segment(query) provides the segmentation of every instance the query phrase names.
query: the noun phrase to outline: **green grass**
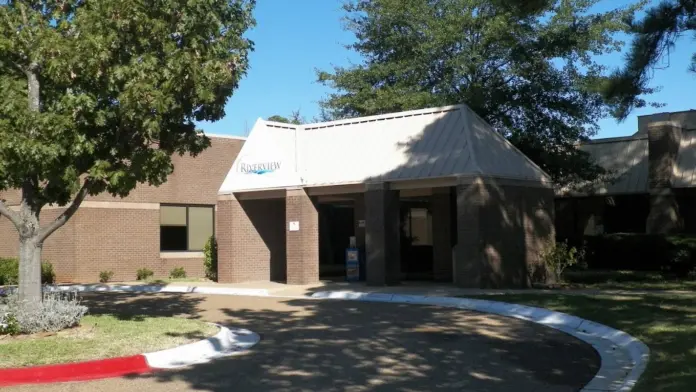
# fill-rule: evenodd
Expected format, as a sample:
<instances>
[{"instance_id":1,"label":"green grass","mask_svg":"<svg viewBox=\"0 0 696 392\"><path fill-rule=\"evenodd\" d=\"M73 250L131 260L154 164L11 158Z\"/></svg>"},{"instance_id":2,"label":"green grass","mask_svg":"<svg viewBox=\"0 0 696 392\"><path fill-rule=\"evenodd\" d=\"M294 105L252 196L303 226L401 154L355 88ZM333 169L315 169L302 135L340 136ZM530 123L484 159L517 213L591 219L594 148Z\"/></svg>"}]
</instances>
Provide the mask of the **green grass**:
<instances>
[{"instance_id":1,"label":"green grass","mask_svg":"<svg viewBox=\"0 0 696 392\"><path fill-rule=\"evenodd\" d=\"M559 285L560 288L573 289L595 289L604 290L608 289L617 290L673 290L696 291L696 280L690 279L680 279L660 272L630 271L587 270L585 271L566 271L564 274L564 282Z\"/></svg>"},{"instance_id":2,"label":"green grass","mask_svg":"<svg viewBox=\"0 0 696 392\"><path fill-rule=\"evenodd\" d=\"M171 317L140 317L122 320L112 315L88 315L83 318L80 327L62 331L52 336L30 336L18 337L0 336L0 368L28 366L72 362L139 354L169 348L203 339L217 333L217 327L197 320Z\"/></svg>"},{"instance_id":3,"label":"green grass","mask_svg":"<svg viewBox=\"0 0 696 392\"><path fill-rule=\"evenodd\" d=\"M639 339L649 346L651 352L649 365L633 392L690 392L695 390L696 382L696 294L683 294L608 295L521 294L517 295L486 295L479 298L541 307L574 315L610 326L628 333Z\"/></svg>"}]
</instances>

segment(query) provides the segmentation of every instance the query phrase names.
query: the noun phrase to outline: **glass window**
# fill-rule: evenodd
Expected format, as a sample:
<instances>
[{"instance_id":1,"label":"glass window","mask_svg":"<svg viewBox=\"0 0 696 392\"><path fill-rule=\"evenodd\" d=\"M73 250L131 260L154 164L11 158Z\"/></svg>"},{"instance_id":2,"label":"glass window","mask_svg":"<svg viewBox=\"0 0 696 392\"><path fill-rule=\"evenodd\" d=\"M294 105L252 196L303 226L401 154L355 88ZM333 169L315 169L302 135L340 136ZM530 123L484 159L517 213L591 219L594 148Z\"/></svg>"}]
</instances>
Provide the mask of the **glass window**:
<instances>
[{"instance_id":1,"label":"glass window","mask_svg":"<svg viewBox=\"0 0 696 392\"><path fill-rule=\"evenodd\" d=\"M160 206L160 251L202 251L207 241L214 233L214 208L210 206Z\"/></svg>"},{"instance_id":2,"label":"glass window","mask_svg":"<svg viewBox=\"0 0 696 392\"><path fill-rule=\"evenodd\" d=\"M403 226L405 234L412 239L412 245L416 246L421 245L427 246L432 245L432 218L427 208L409 208L405 217L405 221Z\"/></svg>"}]
</instances>

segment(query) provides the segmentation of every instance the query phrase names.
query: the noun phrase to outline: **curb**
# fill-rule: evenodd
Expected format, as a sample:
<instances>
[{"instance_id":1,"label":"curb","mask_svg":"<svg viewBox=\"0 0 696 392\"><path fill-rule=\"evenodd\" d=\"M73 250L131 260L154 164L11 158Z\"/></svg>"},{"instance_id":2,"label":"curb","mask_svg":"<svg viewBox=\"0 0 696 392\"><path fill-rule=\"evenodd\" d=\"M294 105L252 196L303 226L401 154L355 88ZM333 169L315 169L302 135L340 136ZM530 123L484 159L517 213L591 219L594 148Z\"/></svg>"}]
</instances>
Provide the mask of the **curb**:
<instances>
[{"instance_id":1,"label":"curb","mask_svg":"<svg viewBox=\"0 0 696 392\"><path fill-rule=\"evenodd\" d=\"M215 323L221 329L217 334L204 340L173 348L139 355L73 363L51 365L21 368L0 369L0 387L27 384L37 384L84 381L117 377L128 375L148 373L162 369L171 369L209 362L215 359L223 357L242 354L260 341L259 334L243 329L229 329Z\"/></svg>"},{"instance_id":2,"label":"curb","mask_svg":"<svg viewBox=\"0 0 696 392\"><path fill-rule=\"evenodd\" d=\"M260 336L254 332L244 329L229 329L214 323L221 329L216 335L201 341L156 352L143 354L150 367L156 369L171 369L209 362L215 359L235 355L242 354L260 341Z\"/></svg>"},{"instance_id":3,"label":"curb","mask_svg":"<svg viewBox=\"0 0 696 392\"><path fill-rule=\"evenodd\" d=\"M92 285L72 285L50 286L45 286L43 291L67 291L90 292L115 292L160 293L193 293L215 295L229 295L252 296L269 296L269 291L266 289L256 289L234 288L221 287L197 286L174 286L152 285L110 285L94 284Z\"/></svg>"},{"instance_id":4,"label":"curb","mask_svg":"<svg viewBox=\"0 0 696 392\"><path fill-rule=\"evenodd\" d=\"M267 289L253 289L181 286L170 287L151 285L136 286L128 285L69 285L50 287L50 291L111 292L162 292L254 296L282 298L334 299L432 305L477 311L521 319L550 327L575 337L593 346L600 356L601 360L600 368L596 375L580 392L627 392L631 391L646 368L649 358L649 348L641 341L622 331L571 315L546 309L495 301L454 297L447 297L382 293L370 293L350 291L318 291L308 296L282 296L272 295ZM169 364L161 363L163 369L179 367L208 361L221 356L234 355L237 351L225 355L224 349L209 358L204 354L199 357L192 357L190 362L170 360ZM252 346L260 339L255 333L244 330L236 330L245 339L249 339L247 343L240 343L241 352ZM176 351L172 354L161 355L149 354L155 362L190 353ZM220 333L214 337L182 347L200 344L216 347L217 342L210 340L218 337Z\"/></svg>"},{"instance_id":5,"label":"curb","mask_svg":"<svg viewBox=\"0 0 696 392\"><path fill-rule=\"evenodd\" d=\"M140 355L116 358L67 364L62 364L21 368L0 369L0 387L6 387L16 385L82 381L123 376L130 374L141 374L153 371L147 363L144 356Z\"/></svg>"},{"instance_id":6,"label":"curb","mask_svg":"<svg viewBox=\"0 0 696 392\"><path fill-rule=\"evenodd\" d=\"M584 341L592 346L599 353L601 360L600 368L595 376L580 392L612 391L625 392L631 391L648 364L649 356L649 348L641 341L622 331L568 314L552 311L547 309L487 300L447 297L390 294L386 293L367 293L347 291L320 291L312 294L310 298L321 299L332 299L434 305L475 311L517 318L547 326L566 333Z\"/></svg>"}]
</instances>

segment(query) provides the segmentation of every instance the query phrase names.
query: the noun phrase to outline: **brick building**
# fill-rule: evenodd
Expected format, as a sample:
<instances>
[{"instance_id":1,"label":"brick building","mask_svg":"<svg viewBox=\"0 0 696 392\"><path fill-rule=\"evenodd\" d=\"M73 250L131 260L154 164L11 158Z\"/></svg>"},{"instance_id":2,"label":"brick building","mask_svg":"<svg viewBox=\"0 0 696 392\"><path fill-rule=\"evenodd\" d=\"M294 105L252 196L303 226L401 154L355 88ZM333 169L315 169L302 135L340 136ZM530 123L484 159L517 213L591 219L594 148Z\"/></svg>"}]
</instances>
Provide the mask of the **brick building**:
<instances>
[{"instance_id":1,"label":"brick building","mask_svg":"<svg viewBox=\"0 0 696 392\"><path fill-rule=\"evenodd\" d=\"M352 237L365 256L361 266L368 284L380 285L397 283L411 273L470 287L526 287L529 283L529 273L539 266L539 251L553 236L553 190L548 176L465 105L460 105L314 124L292 125L258 120L220 189L217 214L220 282L277 281L304 285L318 281L321 274L340 269L343 264L341 252L349 246Z\"/></svg>"},{"instance_id":2,"label":"brick building","mask_svg":"<svg viewBox=\"0 0 696 392\"><path fill-rule=\"evenodd\" d=\"M638 117L638 131L632 136L591 140L579 147L590 153L595 162L609 171L609 178L592 185L591 190L580 193L561 190L556 201L556 228L558 237L577 241L584 235L623 232L648 233L696 233L696 205L693 201L696 195L696 111L662 113Z\"/></svg>"},{"instance_id":3,"label":"brick building","mask_svg":"<svg viewBox=\"0 0 696 392\"><path fill-rule=\"evenodd\" d=\"M195 158L175 155L173 159L174 172L161 187L139 186L127 197L122 199L103 194L87 198L72 219L46 240L43 251L43 258L54 265L59 282L94 282L98 280L100 271L114 271L114 281L135 281L137 268L149 268L159 277L167 277L172 268L183 266L189 276L204 276L202 245L214 231L214 211L218 189L244 142L244 138L211 136L212 146ZM18 257L18 238L15 228L10 221L0 216L0 257ZM40 213L43 224L58 216L62 209L48 206ZM19 204L20 192L5 192L0 195L10 206Z\"/></svg>"},{"instance_id":4,"label":"brick building","mask_svg":"<svg viewBox=\"0 0 696 392\"><path fill-rule=\"evenodd\" d=\"M166 276L173 267L184 266L189 276L203 276L202 243L214 233L218 241L220 282L278 281L296 285L317 282L321 276L340 276L345 273L344 252L352 240L361 251L361 275L371 285L393 284L403 279L434 279L471 287L527 287L531 271L541 271L538 253L553 237L553 190L548 176L465 105L460 105L323 123L294 125L258 120L246 141L238 138L212 137L212 147L196 158L174 157L175 172L161 188L139 187L123 200L101 195L87 199L73 218L44 244L44 257L55 265L59 281L94 282L102 270L114 271L114 280L134 280L137 268L148 267L158 276ZM17 235L7 220L0 218L0 257L17 256ZM47 207L41 215L44 221L55 217L61 210ZM12 205L18 202L17 193L0 194Z\"/></svg>"}]
</instances>

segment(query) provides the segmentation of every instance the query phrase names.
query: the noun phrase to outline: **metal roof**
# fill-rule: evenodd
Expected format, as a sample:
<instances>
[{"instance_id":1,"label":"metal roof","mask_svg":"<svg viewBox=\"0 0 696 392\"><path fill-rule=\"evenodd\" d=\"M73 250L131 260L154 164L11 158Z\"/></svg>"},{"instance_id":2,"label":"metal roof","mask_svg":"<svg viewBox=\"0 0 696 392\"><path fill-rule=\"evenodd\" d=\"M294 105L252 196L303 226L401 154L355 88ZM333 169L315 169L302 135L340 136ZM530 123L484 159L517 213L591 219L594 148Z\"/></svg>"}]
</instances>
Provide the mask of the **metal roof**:
<instances>
[{"instance_id":1,"label":"metal roof","mask_svg":"<svg viewBox=\"0 0 696 392\"><path fill-rule=\"evenodd\" d=\"M592 191L587 193L602 194L621 194L644 193L648 192L648 140L646 136L632 136L628 137L621 137L601 139L581 144L578 148L589 153L593 161L610 172L610 177L609 181L600 180L591 186ZM566 193L563 189L560 193Z\"/></svg>"},{"instance_id":2,"label":"metal roof","mask_svg":"<svg viewBox=\"0 0 696 392\"><path fill-rule=\"evenodd\" d=\"M225 193L302 186L308 187L383 181L387 182L467 175L504 178L550 184L549 176L500 135L465 105L450 106L297 126L258 120L221 188L220 193ZM262 175L250 173L249 167L262 169ZM270 167L271 171L264 171L264 167Z\"/></svg>"}]
</instances>

